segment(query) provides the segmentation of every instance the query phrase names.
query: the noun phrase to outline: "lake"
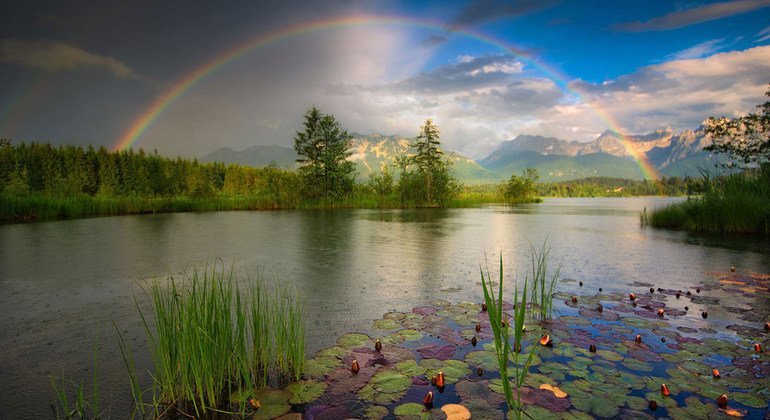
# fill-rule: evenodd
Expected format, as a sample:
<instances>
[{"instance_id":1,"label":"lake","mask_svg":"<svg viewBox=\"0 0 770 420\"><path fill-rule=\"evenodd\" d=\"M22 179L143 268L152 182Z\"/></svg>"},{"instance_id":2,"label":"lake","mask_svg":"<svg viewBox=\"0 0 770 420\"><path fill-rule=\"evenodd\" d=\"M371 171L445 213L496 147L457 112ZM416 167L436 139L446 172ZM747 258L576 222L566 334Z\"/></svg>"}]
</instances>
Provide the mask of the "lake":
<instances>
[{"instance_id":1,"label":"lake","mask_svg":"<svg viewBox=\"0 0 770 420\"><path fill-rule=\"evenodd\" d=\"M114 402L113 417L130 409L129 387L117 346L114 321L134 351L139 371L149 368L144 332L135 304L147 308L141 285L154 278L177 275L213 264L235 269L240 279L261 277L269 283L294 284L306 305L308 356L329 345L346 332L370 332L373 321L389 310L405 311L435 299L479 302L483 299L478 268L489 265L493 274L502 254L508 276L523 279L527 271L530 245L549 240L552 266L560 265L562 277L572 280L558 283L557 290L570 293L581 288L583 294L596 290L625 292L634 281L681 289L698 286L713 272L731 270L770 273L770 239L763 237L704 235L639 227L639 211L672 203L676 198L605 198L599 199L546 199L545 203L514 206L491 206L475 209L282 211L191 213L114 217L0 226L0 391L0 418L50 417L53 394L49 380L52 375L83 381L90 387L96 355L102 405ZM708 321L716 328L734 321L729 313L711 307Z\"/></svg>"}]
</instances>

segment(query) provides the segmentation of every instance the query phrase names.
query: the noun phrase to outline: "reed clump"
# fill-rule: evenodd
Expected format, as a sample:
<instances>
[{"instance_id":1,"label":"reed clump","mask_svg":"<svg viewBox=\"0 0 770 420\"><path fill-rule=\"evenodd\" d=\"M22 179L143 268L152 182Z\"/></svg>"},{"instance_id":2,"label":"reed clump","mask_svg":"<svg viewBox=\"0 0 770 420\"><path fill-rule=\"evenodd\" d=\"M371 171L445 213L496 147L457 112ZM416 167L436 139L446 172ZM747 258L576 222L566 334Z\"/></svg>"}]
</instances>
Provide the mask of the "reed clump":
<instances>
[{"instance_id":1,"label":"reed clump","mask_svg":"<svg viewBox=\"0 0 770 420\"><path fill-rule=\"evenodd\" d=\"M550 253L550 249L547 238L538 248L530 242L531 253L530 258L531 267L526 279L532 281L531 297L530 300L534 310L535 306L538 311L532 310L532 317L538 317L541 321L552 318L553 297L556 281L560 274L560 265L549 275L548 272L548 262Z\"/></svg>"},{"instance_id":2,"label":"reed clump","mask_svg":"<svg viewBox=\"0 0 770 420\"><path fill-rule=\"evenodd\" d=\"M705 179L705 191L702 196L696 197L655 210L642 212L640 220L643 225L709 232L730 233L770 233L770 166L766 166L753 173L739 173Z\"/></svg>"},{"instance_id":3,"label":"reed clump","mask_svg":"<svg viewBox=\"0 0 770 420\"><path fill-rule=\"evenodd\" d=\"M232 268L228 271L214 265L181 281L169 277L166 282L153 281L145 291L150 299L152 314L149 318L139 309L146 331L154 367L153 380L153 404L155 415L160 417L172 410L197 415L214 412L244 412L246 400L254 390L300 379L305 364L305 331L302 308L297 294L287 286L269 290L261 280L247 282L246 291L241 291Z\"/></svg>"}]
</instances>

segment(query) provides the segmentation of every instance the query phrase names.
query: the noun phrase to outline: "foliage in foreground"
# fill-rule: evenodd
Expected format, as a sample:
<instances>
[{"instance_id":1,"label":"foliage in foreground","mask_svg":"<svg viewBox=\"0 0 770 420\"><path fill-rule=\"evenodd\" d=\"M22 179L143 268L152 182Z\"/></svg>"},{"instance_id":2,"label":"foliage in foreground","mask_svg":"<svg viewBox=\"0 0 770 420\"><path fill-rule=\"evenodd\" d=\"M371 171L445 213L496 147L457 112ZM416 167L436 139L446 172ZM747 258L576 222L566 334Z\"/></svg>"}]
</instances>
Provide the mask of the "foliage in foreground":
<instances>
[{"instance_id":1,"label":"foliage in foreground","mask_svg":"<svg viewBox=\"0 0 770 420\"><path fill-rule=\"evenodd\" d=\"M503 260L501 255L500 260L498 287L497 295L495 295L492 278L489 273L485 276L483 270L480 270L485 302L489 316L490 325L493 331L495 347L500 374L502 381L502 387L509 410L517 419L521 418L523 409L520 390L526 378L537 347L533 345L522 368L519 362L521 353L525 314L527 309L527 282L526 277L523 287L523 291L519 300L518 285L515 285L513 297L514 307L513 325L511 326L507 315L503 310L503 286L504 282L503 267ZM514 377L510 377L508 371L509 357L512 361L514 368ZM515 400L511 384L511 378L516 389ZM513 346L510 340L510 331L513 327Z\"/></svg>"},{"instance_id":2,"label":"foliage in foreground","mask_svg":"<svg viewBox=\"0 0 770 420\"><path fill-rule=\"evenodd\" d=\"M642 225L710 232L731 233L770 233L770 165L764 165L757 173L747 172L706 179L706 192L702 195L649 212L645 209L641 216Z\"/></svg>"},{"instance_id":3,"label":"foliage in foreground","mask_svg":"<svg viewBox=\"0 0 770 420\"><path fill-rule=\"evenodd\" d=\"M155 280L146 291L152 305L152 322L140 311L146 330L154 367L153 380L153 399L157 416L164 409L198 415L208 412L235 409L244 410L246 401L253 391L267 386L268 382L281 383L299 379L304 368L305 356L305 334L301 306L296 294L283 287L271 292L259 281L250 283L245 293L241 292L232 270L228 272L211 267L202 273L194 272L189 281L182 282L169 278L165 285Z\"/></svg>"}]
</instances>

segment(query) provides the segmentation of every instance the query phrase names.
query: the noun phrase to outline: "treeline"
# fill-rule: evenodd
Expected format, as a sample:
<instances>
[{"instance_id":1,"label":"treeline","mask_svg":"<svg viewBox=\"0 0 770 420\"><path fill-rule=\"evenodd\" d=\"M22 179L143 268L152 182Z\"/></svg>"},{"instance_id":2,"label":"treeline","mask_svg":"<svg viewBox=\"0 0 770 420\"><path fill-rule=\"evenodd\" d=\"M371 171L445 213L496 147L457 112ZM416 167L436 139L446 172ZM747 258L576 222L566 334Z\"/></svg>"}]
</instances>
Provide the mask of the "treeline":
<instances>
[{"instance_id":1,"label":"treeline","mask_svg":"<svg viewBox=\"0 0 770 420\"><path fill-rule=\"evenodd\" d=\"M683 178L675 177L663 177L659 180L634 180L605 177L593 177L576 180L537 184L538 195L545 197L621 197L659 195L676 196L689 195L698 195L703 193L705 189L703 178L688 177Z\"/></svg>"},{"instance_id":2,"label":"treeline","mask_svg":"<svg viewBox=\"0 0 770 420\"><path fill-rule=\"evenodd\" d=\"M55 147L50 144L38 143L12 145L9 140L0 140L0 192L7 196L45 195L55 197L75 197L84 195L103 197L168 197L211 198L218 194L263 196L277 203L291 203L295 198L289 192L298 189L299 178L295 172L279 169L274 167L256 168L218 163L206 163L180 158L172 159L160 156L156 153L147 154L143 150L110 152L103 147L98 148L64 145Z\"/></svg>"}]
</instances>

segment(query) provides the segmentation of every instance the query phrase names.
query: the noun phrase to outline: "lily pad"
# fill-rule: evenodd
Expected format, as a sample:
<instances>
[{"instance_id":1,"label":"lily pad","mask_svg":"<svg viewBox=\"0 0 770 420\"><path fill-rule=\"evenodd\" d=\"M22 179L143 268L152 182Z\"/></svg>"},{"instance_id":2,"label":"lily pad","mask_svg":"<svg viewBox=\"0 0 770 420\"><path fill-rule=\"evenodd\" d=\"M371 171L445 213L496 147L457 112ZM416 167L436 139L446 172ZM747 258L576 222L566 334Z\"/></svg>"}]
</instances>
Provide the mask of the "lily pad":
<instances>
[{"instance_id":1,"label":"lily pad","mask_svg":"<svg viewBox=\"0 0 770 420\"><path fill-rule=\"evenodd\" d=\"M386 319L381 319L373 321L373 328L383 330L394 330L400 327L400 323L396 320L392 319Z\"/></svg>"},{"instance_id":2,"label":"lily pad","mask_svg":"<svg viewBox=\"0 0 770 420\"><path fill-rule=\"evenodd\" d=\"M255 419L271 419L288 413L291 409L291 407L288 401L292 396L291 392L284 390L265 389L255 393L254 398L255 400L259 401L260 407L255 413L253 417Z\"/></svg>"},{"instance_id":3,"label":"lily pad","mask_svg":"<svg viewBox=\"0 0 770 420\"><path fill-rule=\"evenodd\" d=\"M365 418L373 420L381 420L387 417L389 412L387 408L383 406L377 405L372 405L366 409L365 413Z\"/></svg>"},{"instance_id":4,"label":"lily pad","mask_svg":"<svg viewBox=\"0 0 770 420\"><path fill-rule=\"evenodd\" d=\"M412 383L411 379L400 373L393 370L380 371L372 377L368 384L359 390L358 394L362 399L376 403L383 404L393 403L401 398Z\"/></svg>"},{"instance_id":5,"label":"lily pad","mask_svg":"<svg viewBox=\"0 0 770 420\"><path fill-rule=\"evenodd\" d=\"M372 342L372 339L368 335L359 333L350 333L341 337L337 342L338 346L344 348L348 349L358 347Z\"/></svg>"},{"instance_id":6,"label":"lily pad","mask_svg":"<svg viewBox=\"0 0 770 420\"><path fill-rule=\"evenodd\" d=\"M474 366L481 367L485 371L495 371L499 370L499 364L497 356L495 353L488 351L473 351L466 354L465 359L469 364Z\"/></svg>"},{"instance_id":7,"label":"lily pad","mask_svg":"<svg viewBox=\"0 0 770 420\"><path fill-rule=\"evenodd\" d=\"M338 367L342 366L342 361L333 356L320 356L312 359L306 360L304 370L306 375L312 378L322 378L329 373Z\"/></svg>"},{"instance_id":8,"label":"lily pad","mask_svg":"<svg viewBox=\"0 0 770 420\"><path fill-rule=\"evenodd\" d=\"M310 380L301 381L290 383L285 389L294 395L288 400L292 404L302 404L310 402L316 399L324 393L327 387L327 383L322 383Z\"/></svg>"}]
</instances>

